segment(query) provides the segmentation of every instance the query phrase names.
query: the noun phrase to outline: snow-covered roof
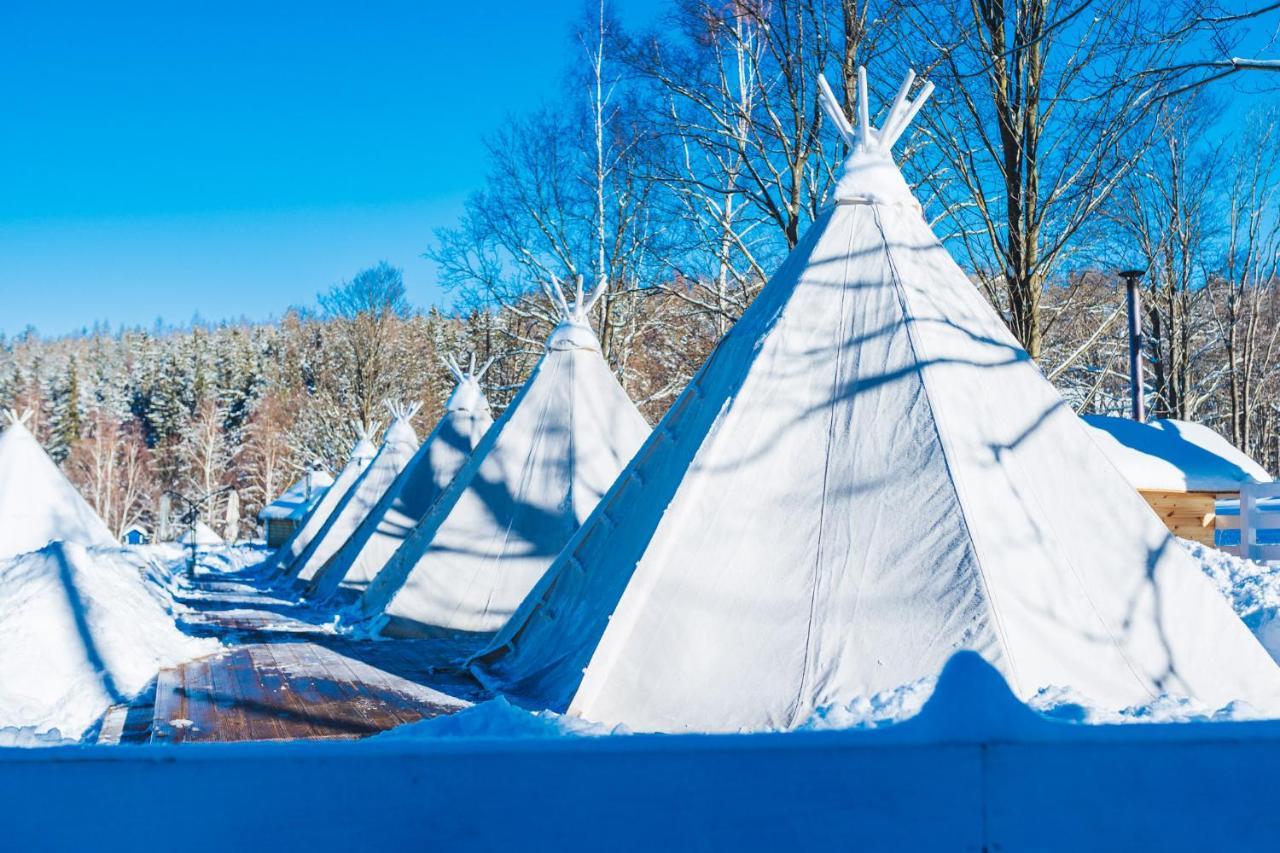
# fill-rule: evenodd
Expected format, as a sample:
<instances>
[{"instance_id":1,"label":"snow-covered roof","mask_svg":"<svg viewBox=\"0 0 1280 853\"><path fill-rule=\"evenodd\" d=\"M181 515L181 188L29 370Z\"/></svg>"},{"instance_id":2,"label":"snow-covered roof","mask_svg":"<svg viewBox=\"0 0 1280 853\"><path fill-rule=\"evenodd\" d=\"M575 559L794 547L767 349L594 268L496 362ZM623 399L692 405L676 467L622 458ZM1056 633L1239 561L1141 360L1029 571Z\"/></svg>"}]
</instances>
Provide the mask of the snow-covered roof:
<instances>
[{"instance_id":1,"label":"snow-covered roof","mask_svg":"<svg viewBox=\"0 0 1280 853\"><path fill-rule=\"evenodd\" d=\"M51 541L75 542L84 545L116 545L116 540L101 519L47 454L24 424L25 417L9 412L9 424L0 435L0 559L41 548Z\"/></svg>"},{"instance_id":2,"label":"snow-covered roof","mask_svg":"<svg viewBox=\"0 0 1280 853\"><path fill-rule=\"evenodd\" d=\"M1123 418L1087 415L1083 417L1091 435L1104 453L1135 488L1154 491L1188 491L1237 492L1244 483L1268 482L1272 479L1262 467L1215 431L1202 424L1176 420L1156 420L1145 423Z\"/></svg>"},{"instance_id":3,"label":"snow-covered roof","mask_svg":"<svg viewBox=\"0 0 1280 853\"><path fill-rule=\"evenodd\" d=\"M312 470L307 473L261 510L258 515L259 520L283 520L300 521L322 498L326 490L333 485L334 479L326 470Z\"/></svg>"}]
</instances>

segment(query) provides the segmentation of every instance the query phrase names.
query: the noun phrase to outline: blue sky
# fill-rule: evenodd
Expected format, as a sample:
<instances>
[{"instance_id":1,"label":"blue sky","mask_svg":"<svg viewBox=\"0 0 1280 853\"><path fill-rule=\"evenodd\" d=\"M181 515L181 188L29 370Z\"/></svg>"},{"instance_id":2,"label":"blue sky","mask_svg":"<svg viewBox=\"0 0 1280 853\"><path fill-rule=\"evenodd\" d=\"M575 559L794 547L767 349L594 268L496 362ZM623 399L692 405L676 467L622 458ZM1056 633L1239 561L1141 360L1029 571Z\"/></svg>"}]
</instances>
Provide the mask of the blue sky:
<instances>
[{"instance_id":1,"label":"blue sky","mask_svg":"<svg viewBox=\"0 0 1280 853\"><path fill-rule=\"evenodd\" d=\"M567 34L583 8L581 0L509 2L228 3L7 3L0 13L0 332L11 334L31 324L46 335L73 331L101 320L132 325L244 316L264 319L293 304L312 304L316 292L382 258L404 268L411 299L421 306L441 301L429 263L420 258L435 227L453 222L466 195L483 178L485 162L480 140L510 112L520 112L553 93L574 45ZM627 22L648 22L657 0L631 0L614 4Z\"/></svg>"},{"instance_id":2,"label":"blue sky","mask_svg":"<svg viewBox=\"0 0 1280 853\"><path fill-rule=\"evenodd\" d=\"M0 333L13 334L30 324L46 335L71 332L99 321L128 325L280 315L289 305L312 304L317 292L382 258L404 268L411 300L422 306L445 302L423 253L436 227L453 223L468 192L479 186L486 167L481 141L507 114L522 112L554 93L565 66L577 56L569 30L583 9L583 0L460 2L381 0L359 4L326 2L58 2L0 5ZM631 26L652 22L661 0L610 0L613 9Z\"/></svg>"}]
</instances>

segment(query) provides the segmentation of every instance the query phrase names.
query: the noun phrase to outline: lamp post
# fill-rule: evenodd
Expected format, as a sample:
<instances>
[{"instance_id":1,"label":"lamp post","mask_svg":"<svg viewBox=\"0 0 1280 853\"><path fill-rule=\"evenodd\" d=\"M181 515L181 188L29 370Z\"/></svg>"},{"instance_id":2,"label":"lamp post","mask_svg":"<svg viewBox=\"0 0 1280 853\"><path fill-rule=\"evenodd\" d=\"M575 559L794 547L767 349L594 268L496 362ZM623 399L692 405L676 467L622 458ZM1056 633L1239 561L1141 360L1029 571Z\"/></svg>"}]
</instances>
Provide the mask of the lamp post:
<instances>
[{"instance_id":1,"label":"lamp post","mask_svg":"<svg viewBox=\"0 0 1280 853\"><path fill-rule=\"evenodd\" d=\"M1128 333L1130 388L1133 419L1139 422L1145 422L1145 404L1143 390L1144 385L1141 352L1143 340L1141 321L1141 300L1137 285L1145 270L1120 270L1119 275L1125 282L1128 313Z\"/></svg>"}]
</instances>

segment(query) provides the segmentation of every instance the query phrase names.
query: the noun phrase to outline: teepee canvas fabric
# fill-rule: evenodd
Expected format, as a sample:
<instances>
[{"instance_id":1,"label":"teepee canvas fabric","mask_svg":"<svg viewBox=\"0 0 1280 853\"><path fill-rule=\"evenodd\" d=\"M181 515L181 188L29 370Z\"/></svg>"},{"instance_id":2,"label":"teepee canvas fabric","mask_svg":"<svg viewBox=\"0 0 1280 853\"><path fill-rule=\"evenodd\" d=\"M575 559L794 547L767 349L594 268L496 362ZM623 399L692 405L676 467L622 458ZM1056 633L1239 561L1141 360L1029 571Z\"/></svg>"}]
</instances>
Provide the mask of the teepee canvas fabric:
<instances>
[{"instance_id":1,"label":"teepee canvas fabric","mask_svg":"<svg viewBox=\"0 0 1280 853\"><path fill-rule=\"evenodd\" d=\"M16 413L8 413L8 423L0 437L0 560L39 549L50 542L61 541L88 546L107 546L115 544L115 539L102 520L47 454Z\"/></svg>"},{"instance_id":2,"label":"teepee canvas fabric","mask_svg":"<svg viewBox=\"0 0 1280 853\"><path fill-rule=\"evenodd\" d=\"M480 384L488 364L476 372L473 357L470 371L464 371L451 358L447 363L458 384L446 402L444 416L421 446L379 503L338 551L316 575L308 589L308 598L323 600L340 587L363 591L382 569L459 472L492 424L490 408Z\"/></svg>"},{"instance_id":3,"label":"teepee canvas fabric","mask_svg":"<svg viewBox=\"0 0 1280 853\"><path fill-rule=\"evenodd\" d=\"M369 437L374 430L364 427L358 427L359 439L353 447L345 466L320 500L315 505L293 534L276 552L274 563L281 572L287 575L295 572L295 564L324 527L335 510L377 453L376 448Z\"/></svg>"},{"instance_id":4,"label":"teepee canvas fabric","mask_svg":"<svg viewBox=\"0 0 1280 853\"><path fill-rule=\"evenodd\" d=\"M1117 709L1169 692L1220 705L1240 698L1268 711L1280 711L1280 671L1192 561L1089 437L1081 424L933 234L887 152L923 100L907 103L909 77L883 129L870 128L862 89L860 132L843 127L851 146L831 208L822 214L680 398L504 630L472 662L473 673L521 702L641 730L734 730L794 727L820 708L935 675L956 650L974 649L995 665L1023 698L1046 686L1068 686Z\"/></svg>"},{"instance_id":5,"label":"teepee canvas fabric","mask_svg":"<svg viewBox=\"0 0 1280 853\"><path fill-rule=\"evenodd\" d=\"M295 562L293 569L295 581L305 584L311 582L328 560L336 554L373 510L413 457L418 447L418 439L410 421L421 404L406 407L391 405L392 420L385 433L383 443L375 456L334 510L320 531Z\"/></svg>"},{"instance_id":6,"label":"teepee canvas fabric","mask_svg":"<svg viewBox=\"0 0 1280 853\"><path fill-rule=\"evenodd\" d=\"M579 283L578 300L571 305L561 297L562 322L549 337L547 349L527 383L487 435L457 478L356 604L355 618L372 619L373 630L388 634L421 634L439 631L492 632L503 625L649 433L648 426L607 365L585 315L593 301L583 297Z\"/></svg>"}]
</instances>

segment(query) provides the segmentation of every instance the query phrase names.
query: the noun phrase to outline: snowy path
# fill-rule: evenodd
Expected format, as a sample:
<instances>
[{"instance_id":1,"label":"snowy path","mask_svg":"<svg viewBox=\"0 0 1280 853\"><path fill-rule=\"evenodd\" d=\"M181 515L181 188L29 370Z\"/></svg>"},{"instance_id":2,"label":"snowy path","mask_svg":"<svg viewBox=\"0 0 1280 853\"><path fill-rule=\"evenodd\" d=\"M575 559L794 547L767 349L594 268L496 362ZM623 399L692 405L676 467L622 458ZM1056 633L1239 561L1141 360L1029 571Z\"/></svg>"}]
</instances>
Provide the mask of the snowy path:
<instances>
[{"instance_id":1,"label":"snowy path","mask_svg":"<svg viewBox=\"0 0 1280 853\"><path fill-rule=\"evenodd\" d=\"M106 715L99 741L116 743L326 739L362 737L407 723L453 713L487 697L470 679L450 674L446 665L468 651L470 645L438 640L370 641L336 635L332 615L298 603L288 586L272 585L255 566L233 551L230 556L213 552L201 556L193 572L176 560L166 584L184 632L221 639L228 647L226 652L161 670L153 690L144 692L129 706L118 706Z\"/></svg>"}]
</instances>

